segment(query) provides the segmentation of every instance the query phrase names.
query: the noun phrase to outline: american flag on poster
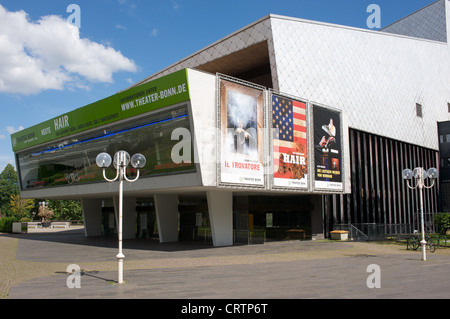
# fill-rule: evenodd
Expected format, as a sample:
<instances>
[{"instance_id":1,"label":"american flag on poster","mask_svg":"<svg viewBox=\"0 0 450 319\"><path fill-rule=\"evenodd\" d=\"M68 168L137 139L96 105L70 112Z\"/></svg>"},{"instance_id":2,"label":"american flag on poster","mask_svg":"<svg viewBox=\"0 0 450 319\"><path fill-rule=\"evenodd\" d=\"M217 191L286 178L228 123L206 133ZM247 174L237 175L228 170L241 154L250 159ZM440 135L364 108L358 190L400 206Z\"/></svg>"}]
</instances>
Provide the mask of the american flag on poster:
<instances>
[{"instance_id":1,"label":"american flag on poster","mask_svg":"<svg viewBox=\"0 0 450 319\"><path fill-rule=\"evenodd\" d=\"M273 143L274 186L307 187L307 158L306 113L306 104L301 102L276 95L272 95L272 113Z\"/></svg>"}]
</instances>

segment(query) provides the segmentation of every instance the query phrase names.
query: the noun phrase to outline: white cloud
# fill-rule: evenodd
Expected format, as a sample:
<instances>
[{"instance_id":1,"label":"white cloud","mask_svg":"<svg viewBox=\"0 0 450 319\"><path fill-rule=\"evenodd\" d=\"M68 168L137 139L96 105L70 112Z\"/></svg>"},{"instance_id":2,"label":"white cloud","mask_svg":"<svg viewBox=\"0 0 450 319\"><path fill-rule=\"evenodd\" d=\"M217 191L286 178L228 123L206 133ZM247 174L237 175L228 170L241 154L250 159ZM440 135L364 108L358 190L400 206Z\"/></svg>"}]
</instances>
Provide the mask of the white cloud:
<instances>
[{"instance_id":1,"label":"white cloud","mask_svg":"<svg viewBox=\"0 0 450 319\"><path fill-rule=\"evenodd\" d=\"M154 37L158 36L159 32L160 31L156 28L155 28L153 29L152 30L150 36L153 37Z\"/></svg>"},{"instance_id":2,"label":"white cloud","mask_svg":"<svg viewBox=\"0 0 450 319\"><path fill-rule=\"evenodd\" d=\"M123 30L128 30L126 27L119 24L117 24L116 27L116 29Z\"/></svg>"},{"instance_id":3,"label":"white cloud","mask_svg":"<svg viewBox=\"0 0 450 319\"><path fill-rule=\"evenodd\" d=\"M123 6L127 6L131 9L135 9L136 8L136 4L133 2L128 1L130 0L118 0L119 5Z\"/></svg>"},{"instance_id":4,"label":"white cloud","mask_svg":"<svg viewBox=\"0 0 450 319\"><path fill-rule=\"evenodd\" d=\"M2 139L6 139L6 136L4 134L0 134L0 141Z\"/></svg>"},{"instance_id":5,"label":"white cloud","mask_svg":"<svg viewBox=\"0 0 450 319\"><path fill-rule=\"evenodd\" d=\"M12 127L14 126L8 126L7 125L6 130L9 134L11 134L15 133L24 129L24 127L22 126L17 127L19 128Z\"/></svg>"},{"instance_id":6,"label":"white cloud","mask_svg":"<svg viewBox=\"0 0 450 319\"><path fill-rule=\"evenodd\" d=\"M172 1L173 8L174 10L178 10L180 7L179 3L176 1Z\"/></svg>"},{"instance_id":7,"label":"white cloud","mask_svg":"<svg viewBox=\"0 0 450 319\"><path fill-rule=\"evenodd\" d=\"M45 16L36 22L30 21L25 11L10 12L0 5L0 92L27 94L34 94L44 90L52 89L63 90L66 86L73 87L86 87L86 83L80 83L80 78L84 82L112 82L113 73L121 71L135 72L137 68L134 62L122 55L122 53L108 46L91 41L87 39L80 38L79 29L59 16Z\"/></svg>"}]
</instances>

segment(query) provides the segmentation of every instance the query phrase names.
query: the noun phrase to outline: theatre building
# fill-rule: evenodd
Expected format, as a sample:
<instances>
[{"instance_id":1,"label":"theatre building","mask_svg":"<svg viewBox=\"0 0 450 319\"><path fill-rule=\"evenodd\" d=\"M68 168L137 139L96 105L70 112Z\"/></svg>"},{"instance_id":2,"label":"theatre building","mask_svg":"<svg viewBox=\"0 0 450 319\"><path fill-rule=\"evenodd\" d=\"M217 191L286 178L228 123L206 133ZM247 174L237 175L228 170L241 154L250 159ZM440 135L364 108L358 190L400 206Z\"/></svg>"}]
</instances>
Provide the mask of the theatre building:
<instances>
[{"instance_id":1,"label":"theatre building","mask_svg":"<svg viewBox=\"0 0 450 319\"><path fill-rule=\"evenodd\" d=\"M402 178L402 169L440 167L438 123L450 120L450 1L440 0L379 31L375 31L275 15L268 15L112 96L66 113L12 135L22 197L44 199L81 199L86 236L115 236L117 229L119 182L107 182L96 162L96 156L104 151L112 156L118 151L144 154L146 161L136 182L124 182L123 223L124 238L159 238L159 242L200 241L218 246L279 240L327 238L333 229L346 227L368 236L371 231L383 234L409 233L418 228L419 197L416 190L410 190ZM439 210L439 185L423 191L427 226ZM113 165L104 171L107 178L113 178L116 174ZM129 165L127 175L133 179L138 171Z\"/></svg>"}]
</instances>

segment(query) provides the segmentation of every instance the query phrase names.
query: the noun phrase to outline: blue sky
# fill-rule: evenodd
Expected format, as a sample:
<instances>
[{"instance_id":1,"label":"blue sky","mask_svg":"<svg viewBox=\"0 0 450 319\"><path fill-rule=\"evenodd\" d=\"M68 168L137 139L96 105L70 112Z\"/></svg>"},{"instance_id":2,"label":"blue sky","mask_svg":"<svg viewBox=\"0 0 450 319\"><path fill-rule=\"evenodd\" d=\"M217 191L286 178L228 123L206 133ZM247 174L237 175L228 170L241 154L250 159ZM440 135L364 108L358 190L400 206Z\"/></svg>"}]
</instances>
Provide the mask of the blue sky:
<instances>
[{"instance_id":1,"label":"blue sky","mask_svg":"<svg viewBox=\"0 0 450 319\"><path fill-rule=\"evenodd\" d=\"M270 13L367 29L366 21L369 15L366 10L370 4L377 4L381 10L381 27L384 27L435 1L432 0L241 0L89 0L0 0L0 139L0 172L8 162L15 165L11 148L10 133L26 128L111 95L131 85ZM80 7L80 28L66 22L74 11L66 12L71 3Z\"/></svg>"}]
</instances>

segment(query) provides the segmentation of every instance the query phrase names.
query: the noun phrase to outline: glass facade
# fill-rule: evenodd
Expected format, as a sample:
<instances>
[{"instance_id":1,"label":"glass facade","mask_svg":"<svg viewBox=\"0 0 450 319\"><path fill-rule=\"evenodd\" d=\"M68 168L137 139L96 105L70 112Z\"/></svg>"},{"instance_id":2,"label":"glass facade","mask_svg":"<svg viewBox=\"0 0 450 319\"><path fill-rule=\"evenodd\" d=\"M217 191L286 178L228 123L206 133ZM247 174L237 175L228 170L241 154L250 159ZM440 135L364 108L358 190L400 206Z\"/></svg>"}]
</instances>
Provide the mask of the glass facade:
<instances>
[{"instance_id":1,"label":"glass facade","mask_svg":"<svg viewBox=\"0 0 450 319\"><path fill-rule=\"evenodd\" d=\"M33 189L104 181L102 171L96 164L96 156L102 152L107 152L113 157L118 150L126 150L131 156L136 153L142 153L148 161L145 166L140 172L142 178L163 174L167 174L194 170L195 167L192 160L188 163L183 162L179 164L173 162L171 154L173 148L180 140L171 140L172 131L178 128L183 128L190 131L190 124L187 104L181 106L168 108L162 111L143 117L118 124L116 123L107 127L100 128L80 135L69 137L64 140L51 143L16 154L22 190L28 190ZM107 169L107 175L111 178L116 175L112 165L112 169ZM130 166L128 170L131 175L134 169Z\"/></svg>"},{"instance_id":2,"label":"glass facade","mask_svg":"<svg viewBox=\"0 0 450 319\"><path fill-rule=\"evenodd\" d=\"M234 198L234 239L236 243L250 243L248 244L262 243L268 241L279 241L297 239L311 239L312 234L311 227L311 214L313 210L311 203L311 196L305 195L283 196L240 196Z\"/></svg>"}]
</instances>

